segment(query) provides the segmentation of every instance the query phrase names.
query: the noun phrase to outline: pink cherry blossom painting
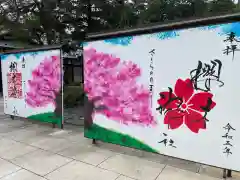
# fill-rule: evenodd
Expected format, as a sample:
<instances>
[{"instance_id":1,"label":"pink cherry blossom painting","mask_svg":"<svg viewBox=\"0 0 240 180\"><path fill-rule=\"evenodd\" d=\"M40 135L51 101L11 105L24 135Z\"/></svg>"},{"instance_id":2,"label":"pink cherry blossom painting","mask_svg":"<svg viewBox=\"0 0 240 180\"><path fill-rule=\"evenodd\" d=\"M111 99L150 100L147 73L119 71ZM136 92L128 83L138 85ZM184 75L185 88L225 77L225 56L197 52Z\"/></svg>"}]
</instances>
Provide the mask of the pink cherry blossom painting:
<instances>
[{"instance_id":1,"label":"pink cherry blossom painting","mask_svg":"<svg viewBox=\"0 0 240 180\"><path fill-rule=\"evenodd\" d=\"M31 78L27 82L27 91L25 97L25 101L26 105L34 111L38 112L38 111L42 112L28 117L29 119L38 120L46 122L50 122L54 124L59 124L57 125L62 126L63 109L62 108L62 82L61 63L60 54L51 54L51 53L41 57L39 64L32 69L31 74Z\"/></svg>"},{"instance_id":2,"label":"pink cherry blossom painting","mask_svg":"<svg viewBox=\"0 0 240 180\"><path fill-rule=\"evenodd\" d=\"M61 78L60 61L60 57L58 56L50 56L50 57L43 58L45 59L32 71L32 79L28 81L29 90L26 94L26 103L30 106L34 108L39 107L44 107L51 103L55 105L56 107L55 100L56 96L59 91L60 91L61 85Z\"/></svg>"},{"instance_id":3,"label":"pink cherry blossom painting","mask_svg":"<svg viewBox=\"0 0 240 180\"><path fill-rule=\"evenodd\" d=\"M138 83L137 79L141 76L141 70L138 65L130 61L124 61L117 57L112 54L110 54L99 52L95 49L91 48L84 51L84 82L85 80L84 89L89 102L94 101L95 112L89 110L88 113L99 113L107 117L109 121L114 121L123 124L128 125L133 124L137 126L155 126L157 122L155 120L152 114L150 103L150 93L147 87L139 83ZM88 115L88 122L91 116ZM97 108L101 106L102 108Z\"/></svg>"}]
</instances>

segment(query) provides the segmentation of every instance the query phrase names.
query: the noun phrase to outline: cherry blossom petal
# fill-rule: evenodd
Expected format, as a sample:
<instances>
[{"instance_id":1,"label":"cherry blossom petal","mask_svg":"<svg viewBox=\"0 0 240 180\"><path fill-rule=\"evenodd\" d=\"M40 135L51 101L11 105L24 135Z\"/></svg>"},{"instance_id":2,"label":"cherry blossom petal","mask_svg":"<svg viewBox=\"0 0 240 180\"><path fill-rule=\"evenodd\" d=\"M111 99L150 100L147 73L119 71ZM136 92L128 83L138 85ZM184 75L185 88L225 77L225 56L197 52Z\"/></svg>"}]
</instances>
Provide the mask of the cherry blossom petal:
<instances>
[{"instance_id":1,"label":"cherry blossom petal","mask_svg":"<svg viewBox=\"0 0 240 180\"><path fill-rule=\"evenodd\" d=\"M198 93L193 96L188 103L190 106L190 108L196 110L200 112L208 112L215 107L216 103L213 101L212 100L213 95L211 93L205 92L200 92L202 93Z\"/></svg>"},{"instance_id":2,"label":"cherry blossom petal","mask_svg":"<svg viewBox=\"0 0 240 180\"><path fill-rule=\"evenodd\" d=\"M167 112L164 119L164 124L168 124L170 129L174 129L178 128L183 124L183 120L184 114L180 112L177 110L171 110Z\"/></svg>"},{"instance_id":3,"label":"cherry blossom petal","mask_svg":"<svg viewBox=\"0 0 240 180\"><path fill-rule=\"evenodd\" d=\"M174 91L177 97L182 98L183 98L184 103L185 102L188 101L188 100L192 95L194 91L192 81L189 79L184 80L186 81L179 79L178 79L175 86L175 90Z\"/></svg>"},{"instance_id":4,"label":"cherry blossom petal","mask_svg":"<svg viewBox=\"0 0 240 180\"><path fill-rule=\"evenodd\" d=\"M163 108L168 109L172 109L177 108L177 105L179 101L177 100L170 100L177 97L172 93L168 92L161 92L160 95L160 99L158 99L158 104L162 106Z\"/></svg>"},{"instance_id":5,"label":"cherry blossom petal","mask_svg":"<svg viewBox=\"0 0 240 180\"><path fill-rule=\"evenodd\" d=\"M193 132L196 133L198 133L200 129L206 129L206 121L202 115L203 114L201 114L190 109L188 109L188 113L186 113L184 117L186 126Z\"/></svg>"}]
</instances>

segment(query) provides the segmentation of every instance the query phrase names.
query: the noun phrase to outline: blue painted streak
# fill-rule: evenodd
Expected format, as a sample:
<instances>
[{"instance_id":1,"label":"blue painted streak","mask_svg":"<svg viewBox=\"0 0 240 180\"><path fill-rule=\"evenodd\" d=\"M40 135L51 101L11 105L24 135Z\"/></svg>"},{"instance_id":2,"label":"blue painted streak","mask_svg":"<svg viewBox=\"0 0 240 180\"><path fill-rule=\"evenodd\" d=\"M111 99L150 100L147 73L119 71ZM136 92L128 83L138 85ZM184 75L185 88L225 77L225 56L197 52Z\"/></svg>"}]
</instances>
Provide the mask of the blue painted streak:
<instances>
[{"instance_id":1,"label":"blue painted streak","mask_svg":"<svg viewBox=\"0 0 240 180\"><path fill-rule=\"evenodd\" d=\"M175 31L169 31L165 32L156 33L152 36L155 36L157 39L162 40L175 38L179 36L180 35L179 32Z\"/></svg>"},{"instance_id":2,"label":"blue painted streak","mask_svg":"<svg viewBox=\"0 0 240 180\"><path fill-rule=\"evenodd\" d=\"M240 37L240 23L238 22L234 23L232 23L224 25L221 29L221 35L225 35L230 33L233 32L235 33L236 37Z\"/></svg>"},{"instance_id":3,"label":"blue painted streak","mask_svg":"<svg viewBox=\"0 0 240 180\"><path fill-rule=\"evenodd\" d=\"M81 45L79 46L82 46L83 47L88 45L88 42L83 42L79 44Z\"/></svg>"},{"instance_id":4,"label":"blue painted streak","mask_svg":"<svg viewBox=\"0 0 240 180\"><path fill-rule=\"evenodd\" d=\"M15 56L16 60L22 60L20 58L23 56L29 55L34 56L38 55L45 52L46 51L41 51L39 52L26 52L20 53L6 54L1 55L1 61L6 60L7 60L9 56Z\"/></svg>"},{"instance_id":5,"label":"blue painted streak","mask_svg":"<svg viewBox=\"0 0 240 180\"><path fill-rule=\"evenodd\" d=\"M104 40L105 43L109 43L115 45L127 46L132 43L133 37L131 36L126 36L128 37L123 37L115 38Z\"/></svg>"},{"instance_id":6,"label":"blue painted streak","mask_svg":"<svg viewBox=\"0 0 240 180\"><path fill-rule=\"evenodd\" d=\"M226 35L232 32L234 32L237 37L240 37L240 23L238 22L234 23L223 24L215 25L211 25L197 28L200 30L214 30L219 28L220 32L217 33L220 35Z\"/></svg>"}]
</instances>

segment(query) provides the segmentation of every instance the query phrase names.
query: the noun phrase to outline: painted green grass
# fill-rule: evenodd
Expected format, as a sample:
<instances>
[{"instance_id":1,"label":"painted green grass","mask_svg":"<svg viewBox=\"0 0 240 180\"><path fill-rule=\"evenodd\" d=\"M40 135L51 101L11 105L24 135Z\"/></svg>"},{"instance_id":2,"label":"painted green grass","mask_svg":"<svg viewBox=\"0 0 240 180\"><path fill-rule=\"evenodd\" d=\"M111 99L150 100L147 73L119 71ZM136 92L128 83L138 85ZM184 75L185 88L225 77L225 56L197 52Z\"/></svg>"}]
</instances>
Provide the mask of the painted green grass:
<instances>
[{"instance_id":1,"label":"painted green grass","mask_svg":"<svg viewBox=\"0 0 240 180\"><path fill-rule=\"evenodd\" d=\"M54 113L53 112L50 112L46 113L38 114L27 117L27 118L31 120L38 121L46 123L50 123L57 124L60 128L61 126L62 118L60 117L56 117Z\"/></svg>"},{"instance_id":2,"label":"painted green grass","mask_svg":"<svg viewBox=\"0 0 240 180\"><path fill-rule=\"evenodd\" d=\"M128 135L123 134L116 132L112 130L106 129L95 124L93 124L90 129L86 130L85 129L84 136L91 139L102 140L100 141L116 144L118 144L122 146L125 146L134 148L147 151L149 152L158 153L157 151L153 149L149 146L138 140Z\"/></svg>"}]
</instances>

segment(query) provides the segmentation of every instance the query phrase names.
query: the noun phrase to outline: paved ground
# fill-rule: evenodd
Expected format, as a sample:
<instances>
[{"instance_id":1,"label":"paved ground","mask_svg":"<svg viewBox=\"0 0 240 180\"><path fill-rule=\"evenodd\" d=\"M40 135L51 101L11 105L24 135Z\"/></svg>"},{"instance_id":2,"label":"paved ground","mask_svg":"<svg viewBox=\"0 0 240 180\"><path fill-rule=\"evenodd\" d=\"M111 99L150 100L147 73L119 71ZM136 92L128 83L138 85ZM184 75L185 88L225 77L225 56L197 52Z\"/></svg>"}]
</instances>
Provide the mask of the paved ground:
<instances>
[{"instance_id":1,"label":"paved ground","mask_svg":"<svg viewBox=\"0 0 240 180\"><path fill-rule=\"evenodd\" d=\"M167 157L109 144L99 143L98 146L93 146L90 140L84 138L81 128L75 129L67 126L66 130L53 129L49 126L41 124L34 124L25 120L17 119L13 120L0 113L0 180L90 180L215 180L220 179L222 175L222 170L206 166L202 166L198 164ZM233 179L240 179L239 173L233 173Z\"/></svg>"},{"instance_id":2,"label":"paved ground","mask_svg":"<svg viewBox=\"0 0 240 180\"><path fill-rule=\"evenodd\" d=\"M69 124L83 126L84 124L84 120L83 115L84 117L84 106L82 105L78 105L77 107L71 108L64 108L64 119L65 123L68 123Z\"/></svg>"}]
</instances>

